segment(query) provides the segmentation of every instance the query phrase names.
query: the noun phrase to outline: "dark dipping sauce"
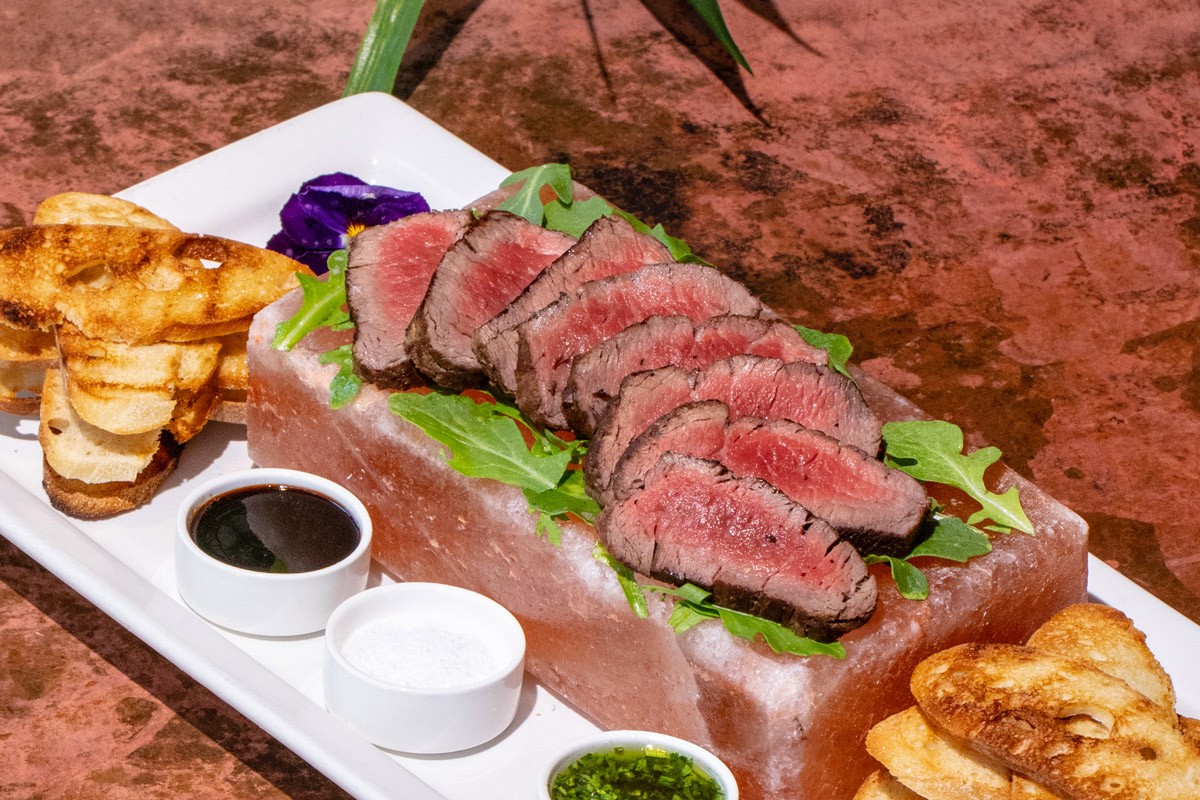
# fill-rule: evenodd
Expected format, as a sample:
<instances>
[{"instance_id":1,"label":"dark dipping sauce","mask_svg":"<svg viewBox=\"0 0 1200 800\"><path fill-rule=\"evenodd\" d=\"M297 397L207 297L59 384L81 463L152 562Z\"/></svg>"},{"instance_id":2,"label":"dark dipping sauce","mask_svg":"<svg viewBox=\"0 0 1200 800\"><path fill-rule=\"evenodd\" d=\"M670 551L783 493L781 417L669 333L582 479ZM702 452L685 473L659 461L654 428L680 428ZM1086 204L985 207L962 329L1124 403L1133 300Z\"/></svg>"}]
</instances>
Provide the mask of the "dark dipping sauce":
<instances>
[{"instance_id":1,"label":"dark dipping sauce","mask_svg":"<svg viewBox=\"0 0 1200 800\"><path fill-rule=\"evenodd\" d=\"M330 498L316 492L284 485L265 484L242 488L213 497L193 512L189 521L189 534L200 549L221 562L252 571L278 573L299 573L315 571L336 564L354 551L361 539L359 528L350 513Z\"/></svg>"}]
</instances>

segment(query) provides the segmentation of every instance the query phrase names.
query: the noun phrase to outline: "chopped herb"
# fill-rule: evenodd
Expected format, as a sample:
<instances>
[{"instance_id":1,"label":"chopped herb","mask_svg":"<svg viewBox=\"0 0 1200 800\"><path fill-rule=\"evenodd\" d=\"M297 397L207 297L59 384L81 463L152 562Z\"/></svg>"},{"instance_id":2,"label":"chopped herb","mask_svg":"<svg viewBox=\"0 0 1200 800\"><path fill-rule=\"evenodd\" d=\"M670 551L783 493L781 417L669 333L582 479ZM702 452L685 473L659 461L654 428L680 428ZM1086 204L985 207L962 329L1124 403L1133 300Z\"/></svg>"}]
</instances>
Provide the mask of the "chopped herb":
<instances>
[{"instance_id":1,"label":"chopped herb","mask_svg":"<svg viewBox=\"0 0 1200 800\"><path fill-rule=\"evenodd\" d=\"M964 439L961 429L949 422L932 420L886 423L883 428L886 462L919 480L944 484L960 489L981 504L981 509L970 516L966 523L973 525L988 519L994 523L988 529L1005 532L1015 529L1030 534L1034 533L1033 526L1021 506L1017 488L1012 486L1002 494L993 493L985 486L984 471L999 460L1001 453L996 447L987 447L963 455Z\"/></svg>"},{"instance_id":2,"label":"chopped herb","mask_svg":"<svg viewBox=\"0 0 1200 800\"><path fill-rule=\"evenodd\" d=\"M721 800L723 793L717 781L683 754L652 747L635 748L618 747L611 749L584 754L560 771L552 780L551 800Z\"/></svg>"}]
</instances>

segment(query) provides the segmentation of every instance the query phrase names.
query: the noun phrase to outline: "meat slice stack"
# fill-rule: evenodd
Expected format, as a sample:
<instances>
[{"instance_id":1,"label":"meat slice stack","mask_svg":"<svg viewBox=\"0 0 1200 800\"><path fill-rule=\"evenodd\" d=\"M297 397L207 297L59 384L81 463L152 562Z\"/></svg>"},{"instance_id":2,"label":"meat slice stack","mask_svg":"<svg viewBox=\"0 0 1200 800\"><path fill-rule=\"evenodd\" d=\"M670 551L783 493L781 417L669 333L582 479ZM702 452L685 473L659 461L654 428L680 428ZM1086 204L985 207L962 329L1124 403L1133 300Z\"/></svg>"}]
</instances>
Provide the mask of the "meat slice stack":
<instances>
[{"instance_id":1,"label":"meat slice stack","mask_svg":"<svg viewBox=\"0 0 1200 800\"><path fill-rule=\"evenodd\" d=\"M360 375L381 387L403 389L416 384L422 379L404 347L406 330L425 295L434 272L446 252L469 228L472 217L469 211L443 211L411 215L386 225L370 228L355 236L351 243L346 277L347 303L356 328L353 349L354 362Z\"/></svg>"},{"instance_id":2,"label":"meat slice stack","mask_svg":"<svg viewBox=\"0 0 1200 800\"><path fill-rule=\"evenodd\" d=\"M592 438L584 467L588 492L606 507L597 528L615 556L646 575L693 582L713 591L719 603L779 620L799 633L833 637L866 620L874 604L875 590L859 551L901 555L910 548L927 504L919 483L877 461L882 427L851 380L826 367L826 353L811 346L740 284L707 265L671 262L664 246L615 217L595 221L578 242L500 210L478 217L463 211L421 215L359 236L352 253L348 292L356 329L355 352L361 374L384 386L407 387L418 371L443 387L468 387L490 378L493 390L510 394L532 422Z\"/></svg>"},{"instance_id":3,"label":"meat slice stack","mask_svg":"<svg viewBox=\"0 0 1200 800\"><path fill-rule=\"evenodd\" d=\"M551 264L505 309L477 329L473 336L473 348L493 384L512 393L517 385L517 336L515 328L565 293L572 292L584 283L631 272L645 265L668 262L671 258L669 250L652 237L636 232L628 222L616 216L598 219L583 234L577 243Z\"/></svg>"},{"instance_id":4,"label":"meat slice stack","mask_svg":"<svg viewBox=\"0 0 1200 800\"><path fill-rule=\"evenodd\" d=\"M873 614L877 588L858 552L826 524L762 480L734 477L718 463L669 453L661 458L639 491L605 509L596 525L610 553L639 572L673 582L688 581L711 589L716 604L776 621L802 635L822 639L834 638L862 624Z\"/></svg>"},{"instance_id":5,"label":"meat slice stack","mask_svg":"<svg viewBox=\"0 0 1200 800\"><path fill-rule=\"evenodd\" d=\"M619 502L640 490L664 453L670 452L718 461L735 475L761 478L831 525L843 537L864 553L899 555L909 551L929 502L918 481L849 445L785 419L771 420L749 417L731 420L727 405L716 400L688 403L662 416L632 442L617 462L610 484L612 497Z\"/></svg>"},{"instance_id":6,"label":"meat slice stack","mask_svg":"<svg viewBox=\"0 0 1200 800\"><path fill-rule=\"evenodd\" d=\"M517 327L518 351L516 398L518 406L534 422L551 427L567 427L562 404L564 391L573 359L602 343L623 330L654 315L685 315L698 323L721 314L761 315L766 309L745 287L710 267L694 264L673 263L644 266L637 271L585 284L541 310Z\"/></svg>"},{"instance_id":7,"label":"meat slice stack","mask_svg":"<svg viewBox=\"0 0 1200 800\"><path fill-rule=\"evenodd\" d=\"M447 251L438 266L423 300L407 330L405 346L420 371L444 387L459 388L480 384L483 379L483 368L473 352L472 337L477 328L505 309L544 268L569 248L574 241L572 237L534 225L519 217L502 211L490 211L477 221L469 231Z\"/></svg>"}]
</instances>

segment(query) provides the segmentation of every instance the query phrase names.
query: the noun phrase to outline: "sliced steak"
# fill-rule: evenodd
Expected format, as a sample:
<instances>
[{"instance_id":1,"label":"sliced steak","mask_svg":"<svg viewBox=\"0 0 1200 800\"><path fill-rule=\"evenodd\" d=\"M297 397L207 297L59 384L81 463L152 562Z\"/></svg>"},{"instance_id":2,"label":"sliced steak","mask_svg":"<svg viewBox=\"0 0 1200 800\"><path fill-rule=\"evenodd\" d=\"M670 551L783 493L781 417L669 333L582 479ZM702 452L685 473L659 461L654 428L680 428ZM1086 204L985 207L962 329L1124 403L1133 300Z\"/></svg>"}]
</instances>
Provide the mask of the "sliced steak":
<instances>
[{"instance_id":1,"label":"sliced steak","mask_svg":"<svg viewBox=\"0 0 1200 800\"><path fill-rule=\"evenodd\" d=\"M584 436L591 436L604 410L620 388L621 381L632 373L672 365L691 370L705 367L715 361L741 353L777 358L784 362L801 361L823 366L827 363L827 353L805 341L793 327L780 321L735 315L721 315L698 325L685 316L653 317L628 328L573 360L563 398L565 416L572 429Z\"/></svg>"},{"instance_id":2,"label":"sliced steak","mask_svg":"<svg viewBox=\"0 0 1200 800\"><path fill-rule=\"evenodd\" d=\"M832 528L762 480L735 476L715 462L670 453L663 455L640 489L602 512L596 527L610 554L634 570L672 583L689 582L712 591L715 604L777 621L801 635L827 640L841 635L868 621L875 608L877 589L860 554L847 542L841 540Z\"/></svg>"},{"instance_id":3,"label":"sliced steak","mask_svg":"<svg viewBox=\"0 0 1200 800\"><path fill-rule=\"evenodd\" d=\"M389 224L363 230L351 240L346 281L347 304L355 327L353 350L355 368L361 377L384 388L407 389L422 379L404 347L406 330L425 295L434 271L451 245L461 238L470 225L472 217L467 211L444 211L411 215Z\"/></svg>"},{"instance_id":4,"label":"sliced steak","mask_svg":"<svg viewBox=\"0 0 1200 800\"><path fill-rule=\"evenodd\" d=\"M825 434L807 429L789 420L766 420L750 417L730 421L727 407L719 401L702 401L686 404L661 417L631 443L617 463L611 482L612 496L621 501L639 490L663 453L671 452L717 461L736 475L761 478L828 523L863 554L902 555L910 551L919 526L928 508L928 497L918 481L849 445L843 445Z\"/></svg>"},{"instance_id":5,"label":"sliced steak","mask_svg":"<svg viewBox=\"0 0 1200 800\"><path fill-rule=\"evenodd\" d=\"M507 308L476 330L473 339L474 351L493 383L511 394L515 394L518 343L515 327L559 298L561 294L574 291L584 283L630 272L646 265L671 261L671 255L665 247L652 237L636 232L628 222L615 216L598 219L583 234L579 241L545 269Z\"/></svg>"},{"instance_id":6,"label":"sliced steak","mask_svg":"<svg viewBox=\"0 0 1200 800\"><path fill-rule=\"evenodd\" d=\"M505 212L491 211L476 221L463 237L448 250L437 267L424 298L407 330L405 345L414 363L427 376L443 386L459 388L483 382L482 368L472 351L471 338L476 328L504 309L533 279L542 269L565 251L575 241L572 237L534 225L519 217Z\"/></svg>"},{"instance_id":7,"label":"sliced steak","mask_svg":"<svg viewBox=\"0 0 1200 800\"><path fill-rule=\"evenodd\" d=\"M694 264L672 263L646 266L634 272L587 283L540 311L518 327L517 405L535 422L550 427L566 427L561 398L573 359L630 326L655 315L684 315L697 322L728 313L756 316L765 312L764 307L744 286L710 267Z\"/></svg>"},{"instance_id":8,"label":"sliced steak","mask_svg":"<svg viewBox=\"0 0 1200 800\"><path fill-rule=\"evenodd\" d=\"M603 503L611 502L610 481L618 460L630 443L660 417L679 406L699 400L718 400L729 407L730 418L790 419L809 429L819 431L874 456L879 452L882 425L867 406L856 386L843 376L827 368L800 362L785 363L778 360L748 355L738 355L715 362L702 370L690 372L673 366L630 375L622 383L620 391L603 416L592 439L584 468L589 493Z\"/></svg>"}]
</instances>

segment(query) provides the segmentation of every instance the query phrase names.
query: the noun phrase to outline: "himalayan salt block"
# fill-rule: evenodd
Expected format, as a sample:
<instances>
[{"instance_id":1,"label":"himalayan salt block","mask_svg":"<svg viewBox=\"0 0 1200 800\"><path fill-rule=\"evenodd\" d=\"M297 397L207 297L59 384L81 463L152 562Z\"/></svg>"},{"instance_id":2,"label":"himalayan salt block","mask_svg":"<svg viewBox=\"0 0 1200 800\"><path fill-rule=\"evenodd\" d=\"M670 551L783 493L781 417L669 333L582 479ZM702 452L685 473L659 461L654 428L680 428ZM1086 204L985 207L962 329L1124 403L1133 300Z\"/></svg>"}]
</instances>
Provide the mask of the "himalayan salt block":
<instances>
[{"instance_id":1,"label":"himalayan salt block","mask_svg":"<svg viewBox=\"0 0 1200 800\"><path fill-rule=\"evenodd\" d=\"M930 583L930 599L918 603L900 598L883 568L875 567L881 589L878 609L869 624L843 637L847 658L777 656L764 645L730 637L718 623L705 623L677 636L666 623L672 600L652 594L647 620L632 614L610 569L593 559L594 531L584 524L564 524L559 548L538 537L521 491L497 482L464 477L446 466L443 447L387 409L387 394L367 385L353 403L335 412L328 409L328 385L337 367L317 364L317 355L346 340L322 331L286 354L269 347L275 326L298 307L296 292L259 313L249 336L248 445L256 464L309 470L341 482L364 499L376 523L375 559L403 579L451 583L488 595L511 610L527 632L527 669L542 683L606 727L655 730L695 742L713 751L733 769L746 800L789 798L849 799L874 765L863 744L872 724L912 704L907 682L915 664L933 653L962 642L1021 642L1055 612L1086 595L1086 524L1076 515L1009 470L1000 479L1001 488L1016 484L1038 534L997 536L992 553L963 565L933 560L922 564ZM920 411L886 388L864 377L859 380L870 405L883 420L919 417Z\"/></svg>"}]
</instances>

